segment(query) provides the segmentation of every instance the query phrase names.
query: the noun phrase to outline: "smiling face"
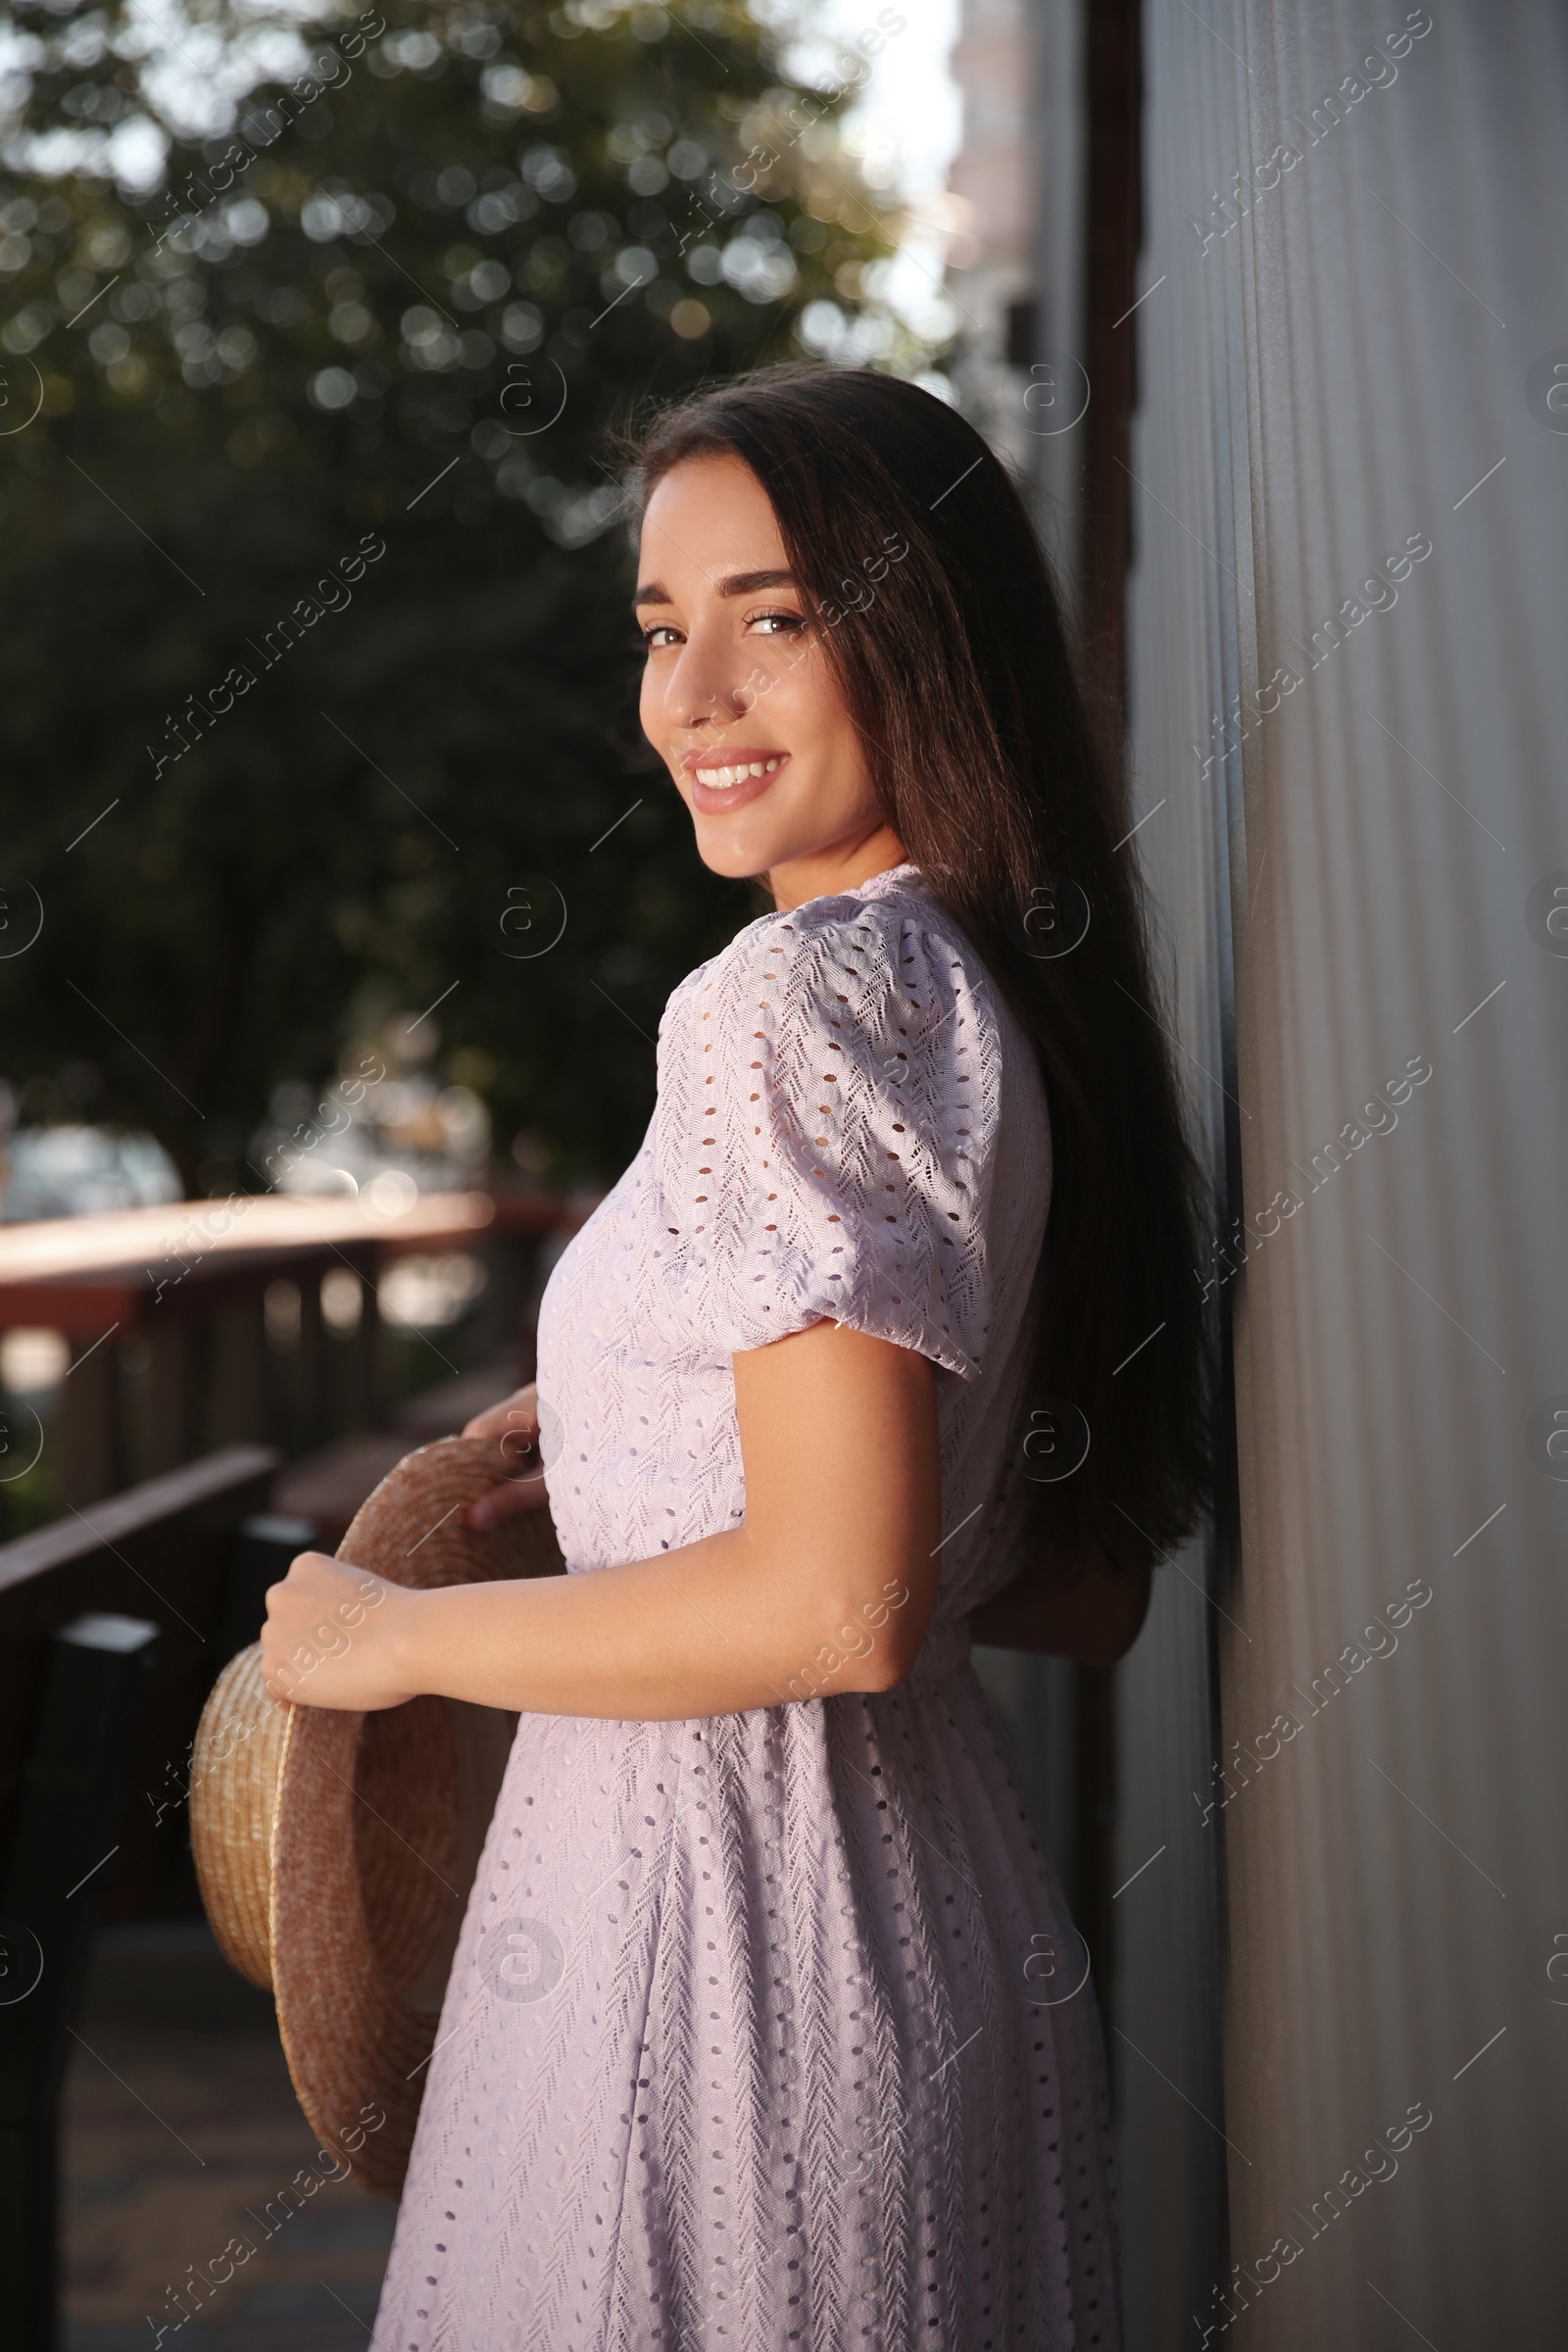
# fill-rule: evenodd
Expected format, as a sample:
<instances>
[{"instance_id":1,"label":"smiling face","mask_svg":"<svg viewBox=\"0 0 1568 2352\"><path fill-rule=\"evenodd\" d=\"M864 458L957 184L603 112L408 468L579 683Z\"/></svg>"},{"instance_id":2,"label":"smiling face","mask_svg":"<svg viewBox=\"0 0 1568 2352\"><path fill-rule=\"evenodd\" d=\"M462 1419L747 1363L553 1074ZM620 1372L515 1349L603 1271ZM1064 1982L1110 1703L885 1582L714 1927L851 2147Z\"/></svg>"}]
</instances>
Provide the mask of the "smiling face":
<instances>
[{"instance_id":1,"label":"smiling face","mask_svg":"<svg viewBox=\"0 0 1568 2352\"><path fill-rule=\"evenodd\" d=\"M648 651L640 703L641 723L693 814L699 855L710 869L736 878L765 873L780 907L852 886L905 860L906 853L879 807L858 734L796 587L770 502L753 473L736 458L709 455L679 463L658 482L645 512L635 604Z\"/></svg>"}]
</instances>

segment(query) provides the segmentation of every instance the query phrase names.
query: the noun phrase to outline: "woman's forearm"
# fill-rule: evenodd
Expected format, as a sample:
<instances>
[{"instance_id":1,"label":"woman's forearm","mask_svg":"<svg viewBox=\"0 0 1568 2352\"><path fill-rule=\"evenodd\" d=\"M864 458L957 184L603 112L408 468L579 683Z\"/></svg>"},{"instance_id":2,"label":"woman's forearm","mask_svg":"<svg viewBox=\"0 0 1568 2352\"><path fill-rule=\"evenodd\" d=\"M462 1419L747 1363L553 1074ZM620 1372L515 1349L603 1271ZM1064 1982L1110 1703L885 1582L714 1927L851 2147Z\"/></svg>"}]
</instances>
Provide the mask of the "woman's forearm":
<instances>
[{"instance_id":1,"label":"woman's forearm","mask_svg":"<svg viewBox=\"0 0 1568 2352\"><path fill-rule=\"evenodd\" d=\"M514 1586L475 1586L415 1595L401 1619L417 1650L415 1688L486 1700L511 1709L620 1719L677 1719L745 1711L816 1695L891 1687L912 1666L936 1600L942 1517L932 1367L907 1349L827 1322L733 1359L746 1486L745 1517L739 1525L651 1559Z\"/></svg>"},{"instance_id":2,"label":"woman's forearm","mask_svg":"<svg viewBox=\"0 0 1568 2352\"><path fill-rule=\"evenodd\" d=\"M628 1720L674 1720L745 1711L842 1691L891 1688L913 1666L936 1600L942 1545L937 1416L932 1366L921 1356L890 1342L826 1322L732 1358L745 1477L744 1518L735 1526L656 1557L564 1576L412 1591L309 1552L269 1594L263 1664L278 1696L326 1707L378 1708L426 1691L520 1711Z\"/></svg>"},{"instance_id":3,"label":"woman's forearm","mask_svg":"<svg viewBox=\"0 0 1568 2352\"><path fill-rule=\"evenodd\" d=\"M794 1574L740 1528L700 1541L661 1558L566 1576L399 1593L387 1632L391 1678L402 1687L521 1711L620 1719L669 1720L744 1711L822 1694L884 1688L900 1678L911 1636L909 1582L899 1574L844 1576L837 1605L824 1599L821 1570Z\"/></svg>"}]
</instances>

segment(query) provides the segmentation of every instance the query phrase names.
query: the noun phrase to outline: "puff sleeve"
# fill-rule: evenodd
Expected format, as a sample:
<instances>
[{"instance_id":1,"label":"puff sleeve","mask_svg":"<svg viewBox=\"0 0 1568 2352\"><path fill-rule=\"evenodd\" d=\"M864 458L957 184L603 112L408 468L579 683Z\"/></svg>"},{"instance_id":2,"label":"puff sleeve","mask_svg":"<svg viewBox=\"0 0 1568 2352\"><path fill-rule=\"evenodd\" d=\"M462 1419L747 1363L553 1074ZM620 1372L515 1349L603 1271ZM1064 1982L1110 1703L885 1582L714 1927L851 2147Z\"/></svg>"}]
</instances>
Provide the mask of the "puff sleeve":
<instances>
[{"instance_id":1,"label":"puff sleeve","mask_svg":"<svg viewBox=\"0 0 1568 2352\"><path fill-rule=\"evenodd\" d=\"M906 895L868 902L830 897L754 924L675 993L662 1025L653 1143L667 1279L697 1297L705 1342L725 1352L754 1348L828 1318L913 1348L967 1381L979 1375L989 1317L986 1224L999 1112L1000 1047L989 980L974 951L933 906Z\"/></svg>"}]
</instances>

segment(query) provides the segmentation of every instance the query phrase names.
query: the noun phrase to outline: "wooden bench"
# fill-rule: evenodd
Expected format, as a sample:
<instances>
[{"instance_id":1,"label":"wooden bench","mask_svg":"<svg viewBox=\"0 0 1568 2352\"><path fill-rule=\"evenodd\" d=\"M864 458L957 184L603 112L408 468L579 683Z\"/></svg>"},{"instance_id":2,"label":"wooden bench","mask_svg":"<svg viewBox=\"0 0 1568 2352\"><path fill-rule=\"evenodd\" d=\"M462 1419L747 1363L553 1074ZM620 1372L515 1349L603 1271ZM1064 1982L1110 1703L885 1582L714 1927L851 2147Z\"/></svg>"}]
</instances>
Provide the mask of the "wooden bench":
<instances>
[{"instance_id":1,"label":"wooden bench","mask_svg":"<svg viewBox=\"0 0 1568 2352\"><path fill-rule=\"evenodd\" d=\"M254 1637L255 1591L235 1590L241 1532L264 1499L279 1456L266 1446L231 1446L0 1547L0 2254L9 2342L47 2352L58 2342L58 2099L98 1916L140 1909L154 1894L185 1838L185 1766L201 1707L230 1639Z\"/></svg>"}]
</instances>

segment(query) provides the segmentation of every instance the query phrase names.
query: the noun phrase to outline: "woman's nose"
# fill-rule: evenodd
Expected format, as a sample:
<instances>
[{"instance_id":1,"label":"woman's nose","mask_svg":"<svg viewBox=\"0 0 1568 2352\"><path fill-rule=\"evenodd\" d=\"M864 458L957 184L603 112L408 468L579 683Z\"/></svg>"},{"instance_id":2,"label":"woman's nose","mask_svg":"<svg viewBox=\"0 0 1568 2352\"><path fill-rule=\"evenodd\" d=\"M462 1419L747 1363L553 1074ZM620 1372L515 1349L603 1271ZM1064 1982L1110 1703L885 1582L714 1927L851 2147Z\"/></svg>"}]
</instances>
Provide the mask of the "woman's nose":
<instances>
[{"instance_id":1,"label":"woman's nose","mask_svg":"<svg viewBox=\"0 0 1568 2352\"><path fill-rule=\"evenodd\" d=\"M745 715L756 700L756 693L735 646L692 636L682 648L669 681L668 699L671 714L682 724L695 726L710 718L723 724Z\"/></svg>"}]
</instances>

